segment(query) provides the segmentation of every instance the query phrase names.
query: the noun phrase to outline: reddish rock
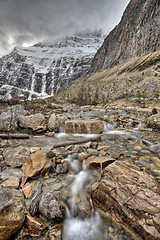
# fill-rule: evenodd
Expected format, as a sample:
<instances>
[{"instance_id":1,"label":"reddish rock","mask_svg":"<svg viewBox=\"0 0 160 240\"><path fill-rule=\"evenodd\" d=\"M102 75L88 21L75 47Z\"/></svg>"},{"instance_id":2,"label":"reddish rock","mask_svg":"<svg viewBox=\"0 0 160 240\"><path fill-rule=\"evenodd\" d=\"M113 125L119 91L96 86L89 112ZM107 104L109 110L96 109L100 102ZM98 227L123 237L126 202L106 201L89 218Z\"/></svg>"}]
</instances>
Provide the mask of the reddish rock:
<instances>
[{"instance_id":1,"label":"reddish rock","mask_svg":"<svg viewBox=\"0 0 160 240\"><path fill-rule=\"evenodd\" d=\"M23 175L27 177L32 177L30 178L37 176L40 172L46 168L46 164L48 166L50 161L51 161L50 159L45 156L41 150L40 150L36 152L32 154L31 153L27 161L23 165L21 169L23 173Z\"/></svg>"},{"instance_id":2,"label":"reddish rock","mask_svg":"<svg viewBox=\"0 0 160 240\"><path fill-rule=\"evenodd\" d=\"M19 187L19 179L17 177L13 176L11 176L11 177L7 179L7 180L2 183L2 187L11 187L15 188L15 189Z\"/></svg>"},{"instance_id":3,"label":"reddish rock","mask_svg":"<svg viewBox=\"0 0 160 240\"><path fill-rule=\"evenodd\" d=\"M78 155L78 158L81 160L85 160L86 159L88 155L86 153L82 152Z\"/></svg>"},{"instance_id":4,"label":"reddish rock","mask_svg":"<svg viewBox=\"0 0 160 240\"><path fill-rule=\"evenodd\" d=\"M32 194L32 187L30 183L26 183L22 188L24 194L26 198L30 198Z\"/></svg>"},{"instance_id":5,"label":"reddish rock","mask_svg":"<svg viewBox=\"0 0 160 240\"><path fill-rule=\"evenodd\" d=\"M140 171L140 168L129 161L117 161L106 167L103 171L102 178L98 184L94 185L94 190L93 188L92 195L93 203L95 207L100 209L103 214L107 217L108 215L111 216L112 220L122 226L131 231L133 235L138 237L138 239L153 240L160 239L160 189L159 185L156 180L152 176L145 172Z\"/></svg>"}]
</instances>

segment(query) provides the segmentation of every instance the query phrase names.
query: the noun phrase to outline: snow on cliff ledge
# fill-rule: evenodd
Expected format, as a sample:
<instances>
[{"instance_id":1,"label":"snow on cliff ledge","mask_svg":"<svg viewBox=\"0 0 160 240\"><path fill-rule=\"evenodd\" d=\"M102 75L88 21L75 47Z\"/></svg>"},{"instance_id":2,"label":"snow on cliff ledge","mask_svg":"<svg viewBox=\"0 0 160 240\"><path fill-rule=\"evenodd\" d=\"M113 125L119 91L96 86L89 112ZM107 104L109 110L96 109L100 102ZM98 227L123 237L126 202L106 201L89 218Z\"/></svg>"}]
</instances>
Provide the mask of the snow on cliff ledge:
<instances>
[{"instance_id":1,"label":"snow on cliff ledge","mask_svg":"<svg viewBox=\"0 0 160 240\"><path fill-rule=\"evenodd\" d=\"M68 37L60 41L58 41L53 44L49 44L39 43L31 47L25 48L15 48L12 53L0 59L0 98L6 100L11 97L26 98L30 99L35 98L44 98L50 96L52 96L60 90L65 89L69 86L71 82L78 78L81 74L88 70L91 61L96 52L103 43L103 37L97 34L80 36Z\"/></svg>"}]
</instances>

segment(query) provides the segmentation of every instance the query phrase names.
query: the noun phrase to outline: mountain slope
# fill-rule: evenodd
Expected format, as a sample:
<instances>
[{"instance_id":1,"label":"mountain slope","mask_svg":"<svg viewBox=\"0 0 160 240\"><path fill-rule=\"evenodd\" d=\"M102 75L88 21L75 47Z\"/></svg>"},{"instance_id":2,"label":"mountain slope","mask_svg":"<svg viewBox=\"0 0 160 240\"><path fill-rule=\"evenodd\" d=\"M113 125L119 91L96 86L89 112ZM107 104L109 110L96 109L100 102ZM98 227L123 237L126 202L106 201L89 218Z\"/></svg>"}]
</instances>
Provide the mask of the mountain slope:
<instances>
[{"instance_id":1,"label":"mountain slope","mask_svg":"<svg viewBox=\"0 0 160 240\"><path fill-rule=\"evenodd\" d=\"M97 50L101 45L103 41L103 37L98 34L94 33L95 34L88 34L72 37L67 37L64 39L53 44L44 44L40 43L28 48L15 48L12 53L0 59L0 92L1 98L6 99L11 99L12 97L25 98L31 99L34 98L42 98L54 95L56 93L61 89L66 89L70 84L73 81L77 78L89 68L91 60L94 56Z\"/></svg>"},{"instance_id":2,"label":"mountain slope","mask_svg":"<svg viewBox=\"0 0 160 240\"><path fill-rule=\"evenodd\" d=\"M131 0L126 9L120 22L112 31L106 38L102 46L98 51L93 60L91 64L90 72L91 74L114 66L127 60L135 58L156 50L160 48L160 0Z\"/></svg>"},{"instance_id":3,"label":"mountain slope","mask_svg":"<svg viewBox=\"0 0 160 240\"><path fill-rule=\"evenodd\" d=\"M160 50L159 50L131 60L126 61L118 65L100 72L98 72L89 77L85 77L84 79L75 81L69 89L56 95L55 98L61 102L63 101L70 102L81 103L84 99L86 104L94 104L97 102L102 103L106 103L120 99L125 98L133 98L138 100L143 99L147 99L154 100L160 99ZM81 91L85 89L83 92L83 95Z\"/></svg>"}]
</instances>

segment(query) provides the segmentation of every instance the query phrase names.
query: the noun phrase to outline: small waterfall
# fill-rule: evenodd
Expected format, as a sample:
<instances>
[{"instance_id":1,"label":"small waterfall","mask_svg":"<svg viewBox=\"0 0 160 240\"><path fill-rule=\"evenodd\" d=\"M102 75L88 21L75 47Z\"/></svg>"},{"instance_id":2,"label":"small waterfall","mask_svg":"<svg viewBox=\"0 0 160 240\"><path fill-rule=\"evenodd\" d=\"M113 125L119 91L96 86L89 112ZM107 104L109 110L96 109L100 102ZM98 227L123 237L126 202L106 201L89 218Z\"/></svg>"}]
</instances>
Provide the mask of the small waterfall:
<instances>
[{"instance_id":1,"label":"small waterfall","mask_svg":"<svg viewBox=\"0 0 160 240\"><path fill-rule=\"evenodd\" d=\"M77 158L72 155L69 155L65 160L69 162L71 167L71 169L74 173L73 177L73 181L71 185L71 198L69 201L68 206L66 209L66 219L64 224L63 235L63 240L85 240L83 239L92 240L104 240L104 226L102 220L97 212L95 212L92 201L92 199L87 199L86 190L87 192L87 187L88 185L93 183L94 179L94 178L87 168L85 164L84 166ZM81 213L78 211L81 211L77 205L77 200L81 202L84 201L84 198L86 202L87 201L90 206L91 212L91 216L86 218L82 217L81 218Z\"/></svg>"},{"instance_id":2,"label":"small waterfall","mask_svg":"<svg viewBox=\"0 0 160 240\"><path fill-rule=\"evenodd\" d=\"M104 126L103 134L108 133L106 132L114 131L114 128L112 124L107 123L103 122Z\"/></svg>"},{"instance_id":3,"label":"small waterfall","mask_svg":"<svg viewBox=\"0 0 160 240\"><path fill-rule=\"evenodd\" d=\"M90 127L88 124L85 124L85 127L87 131L87 134L91 134Z\"/></svg>"},{"instance_id":4,"label":"small waterfall","mask_svg":"<svg viewBox=\"0 0 160 240\"><path fill-rule=\"evenodd\" d=\"M28 99L28 100L32 100L32 96L34 93L35 77L35 72L32 76L32 80L30 93Z\"/></svg>"},{"instance_id":5,"label":"small waterfall","mask_svg":"<svg viewBox=\"0 0 160 240\"><path fill-rule=\"evenodd\" d=\"M42 86L41 93L42 97L43 97L47 96L46 91L46 76L44 73L42 76Z\"/></svg>"}]
</instances>

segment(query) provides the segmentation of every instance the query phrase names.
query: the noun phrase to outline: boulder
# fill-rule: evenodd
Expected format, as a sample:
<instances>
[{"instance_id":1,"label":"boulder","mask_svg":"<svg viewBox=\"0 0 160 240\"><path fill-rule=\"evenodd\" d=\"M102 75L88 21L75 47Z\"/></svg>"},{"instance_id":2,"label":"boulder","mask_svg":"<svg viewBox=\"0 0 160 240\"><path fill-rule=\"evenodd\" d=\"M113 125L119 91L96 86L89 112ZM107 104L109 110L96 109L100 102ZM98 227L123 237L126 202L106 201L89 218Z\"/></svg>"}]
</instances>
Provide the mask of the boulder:
<instances>
[{"instance_id":1,"label":"boulder","mask_svg":"<svg viewBox=\"0 0 160 240\"><path fill-rule=\"evenodd\" d=\"M104 125L102 121L98 120L68 120L69 121L65 121L65 132L68 134L78 133L79 134L100 134L102 133L104 129Z\"/></svg>"},{"instance_id":2,"label":"boulder","mask_svg":"<svg viewBox=\"0 0 160 240\"><path fill-rule=\"evenodd\" d=\"M160 200L160 188L158 182L152 176L145 172L140 171L140 168L132 163L131 161L116 161L110 165L103 170L101 181L93 186L92 197L94 206L101 210L102 215L106 217L111 217L113 222L115 222L129 231L134 237L134 239L138 239L153 240L160 239Z\"/></svg>"},{"instance_id":3,"label":"boulder","mask_svg":"<svg viewBox=\"0 0 160 240\"><path fill-rule=\"evenodd\" d=\"M32 131L37 132L42 132L46 131L47 127L47 123L46 119L44 115L40 113L37 113L37 114L26 116L20 116L19 119L19 126L23 128L32 129Z\"/></svg>"},{"instance_id":4,"label":"boulder","mask_svg":"<svg viewBox=\"0 0 160 240\"><path fill-rule=\"evenodd\" d=\"M49 192L41 197L41 199L39 203L39 212L48 219L51 220L62 220L64 219L64 215L65 209L61 202L51 193Z\"/></svg>"},{"instance_id":5,"label":"boulder","mask_svg":"<svg viewBox=\"0 0 160 240\"><path fill-rule=\"evenodd\" d=\"M18 120L21 115L25 115L27 112L24 108L24 107L20 105L16 105L11 107L7 110L9 111L3 112L0 116L0 131L4 132L7 131L15 131L18 127Z\"/></svg>"},{"instance_id":6,"label":"boulder","mask_svg":"<svg viewBox=\"0 0 160 240\"><path fill-rule=\"evenodd\" d=\"M6 187L4 188L0 188L0 240L7 240L11 239L11 236L17 233L21 228L24 222L26 213L25 204L24 198L22 193L18 190Z\"/></svg>"},{"instance_id":7,"label":"boulder","mask_svg":"<svg viewBox=\"0 0 160 240\"><path fill-rule=\"evenodd\" d=\"M30 154L30 149L26 147L20 146L19 147L12 149L14 148L6 148L3 153L4 158L7 165L12 167L13 168L17 167L21 167L27 160Z\"/></svg>"},{"instance_id":8,"label":"boulder","mask_svg":"<svg viewBox=\"0 0 160 240\"><path fill-rule=\"evenodd\" d=\"M27 213L26 219L22 234L24 236L38 237L42 235L43 233L47 228L47 227L41 220L36 217L33 217L29 214L31 213Z\"/></svg>"},{"instance_id":9,"label":"boulder","mask_svg":"<svg viewBox=\"0 0 160 240\"><path fill-rule=\"evenodd\" d=\"M41 150L40 150L36 152L31 154L30 155L28 159L23 165L21 169L23 173L23 175L27 177L31 177L31 178L36 176L41 172L48 169L48 166L51 167L51 163L50 165L51 160L45 156Z\"/></svg>"},{"instance_id":10,"label":"boulder","mask_svg":"<svg viewBox=\"0 0 160 240\"><path fill-rule=\"evenodd\" d=\"M57 118L56 113L55 115L54 113L50 115L48 122L48 127L49 131L54 132L58 132L59 128L60 128L61 124L60 120Z\"/></svg>"},{"instance_id":11,"label":"boulder","mask_svg":"<svg viewBox=\"0 0 160 240\"><path fill-rule=\"evenodd\" d=\"M147 127L151 128L155 130L160 130L160 113L156 113L158 114L153 115L146 119L146 123Z\"/></svg>"}]
</instances>

